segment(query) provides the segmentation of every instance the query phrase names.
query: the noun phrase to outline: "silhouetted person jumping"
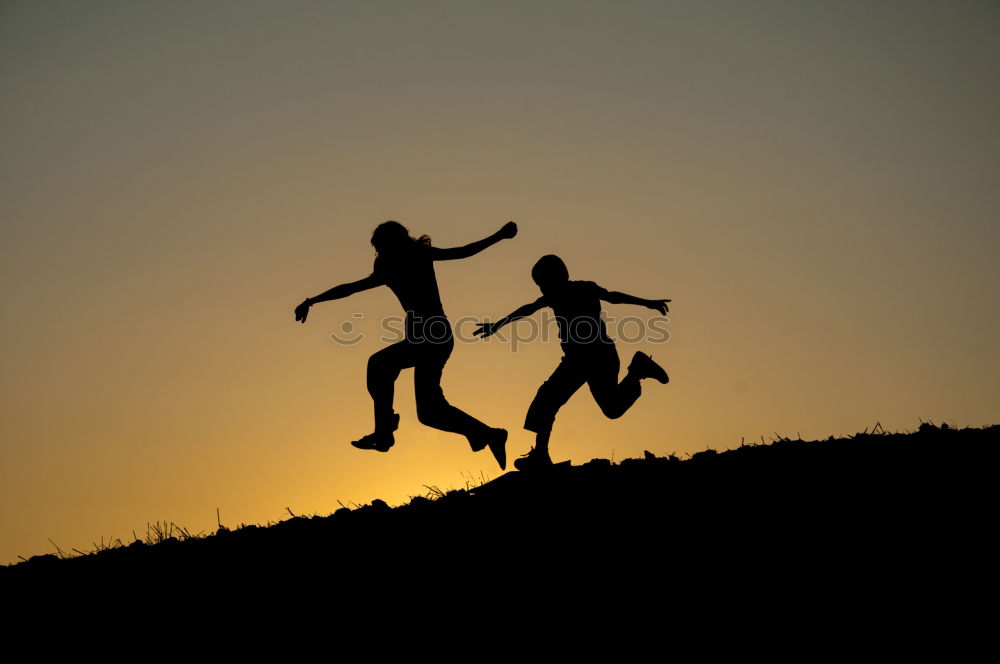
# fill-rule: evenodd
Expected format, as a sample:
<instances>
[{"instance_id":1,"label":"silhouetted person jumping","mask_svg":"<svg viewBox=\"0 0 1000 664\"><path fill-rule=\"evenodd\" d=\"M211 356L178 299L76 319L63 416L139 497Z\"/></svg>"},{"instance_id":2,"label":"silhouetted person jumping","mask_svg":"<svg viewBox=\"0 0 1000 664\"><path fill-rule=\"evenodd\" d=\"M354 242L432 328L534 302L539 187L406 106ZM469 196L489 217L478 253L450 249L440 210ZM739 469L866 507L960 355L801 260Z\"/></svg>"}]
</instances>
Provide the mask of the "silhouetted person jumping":
<instances>
[{"instance_id":1,"label":"silhouetted person jumping","mask_svg":"<svg viewBox=\"0 0 1000 664\"><path fill-rule=\"evenodd\" d=\"M506 238L513 238L517 232L516 223L509 222L491 236L465 246L445 249L431 246L430 237L412 238L404 226L394 221L386 221L375 229L371 241L377 253L372 275L358 281L337 286L313 298L308 298L295 309L295 319L304 323L311 305L341 298L382 285L388 285L406 311L405 339L374 353L368 361L367 386L374 403L374 432L352 443L357 448L387 452L393 445L400 417L393 410L394 383L402 369L414 366L414 381L417 415L420 422L430 427L464 435L474 452L489 447L502 469L506 467L507 430L490 427L447 402L440 385L443 368L454 347L452 328L442 308L433 265L434 261L467 258Z\"/></svg>"},{"instance_id":2,"label":"silhouetted person jumping","mask_svg":"<svg viewBox=\"0 0 1000 664\"><path fill-rule=\"evenodd\" d=\"M509 322L528 316L547 306L552 308L556 316L564 355L551 377L541 385L527 412L524 428L536 433L536 443L529 453L514 462L517 470L531 470L553 465L549 453L549 439L556 413L585 382L588 386L595 400L605 415L613 419L622 416L641 395L640 378L654 378L665 384L669 380L666 372L645 353L635 352L623 381L618 382L620 362L614 343L608 338L601 314L601 302L635 304L667 313L669 299L647 300L618 292L610 292L591 281L570 281L567 268L559 256L547 255L538 260L532 270L532 276L543 296L493 323L481 323L475 333L487 338Z\"/></svg>"}]
</instances>

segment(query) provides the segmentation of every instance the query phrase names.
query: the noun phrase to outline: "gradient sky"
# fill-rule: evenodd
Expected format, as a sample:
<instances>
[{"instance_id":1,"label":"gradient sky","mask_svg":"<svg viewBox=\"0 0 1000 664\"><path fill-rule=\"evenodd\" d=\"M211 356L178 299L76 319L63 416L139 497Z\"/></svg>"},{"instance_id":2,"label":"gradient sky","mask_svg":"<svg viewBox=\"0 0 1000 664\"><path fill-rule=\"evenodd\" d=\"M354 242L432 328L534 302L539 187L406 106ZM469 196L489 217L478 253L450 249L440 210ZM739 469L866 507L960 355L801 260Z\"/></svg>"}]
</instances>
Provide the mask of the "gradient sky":
<instances>
[{"instance_id":1,"label":"gradient sky","mask_svg":"<svg viewBox=\"0 0 1000 664\"><path fill-rule=\"evenodd\" d=\"M463 438L417 424L410 371L397 383L398 443L389 455L358 451L347 444L371 430L371 404L363 383L367 356L379 348L380 320L401 310L385 287L314 307L304 327L291 314L302 298L371 273L370 232L381 220L396 219L442 246L464 245L516 220L521 234L471 259L437 265L442 300L452 320L500 316L539 295L528 272L539 255L557 252L575 277L646 298L672 297L668 343L619 344L624 365L635 350L650 352L672 375L669 386L646 382L642 398L621 420L607 420L584 389L560 412L553 435L552 456L575 461L720 449L781 434L811 438L853 433L880 422L888 429L914 429L922 418L970 427L1000 422L998 214L1000 203L1000 6L995 2L475 2L211 2L0 2L0 243L2 279L0 562L65 549L145 532L147 522L168 520L197 532L214 530L217 507L229 527L333 510L379 497L395 505L436 486L446 491L499 473L489 453L471 454ZM482 420L510 429L510 457L527 452L533 438L519 427L534 392L559 361L557 342L458 344L443 375L447 397ZM336 345L329 336L350 320L366 338L352 347ZM635 306L605 305L609 317L654 315Z\"/></svg>"}]
</instances>

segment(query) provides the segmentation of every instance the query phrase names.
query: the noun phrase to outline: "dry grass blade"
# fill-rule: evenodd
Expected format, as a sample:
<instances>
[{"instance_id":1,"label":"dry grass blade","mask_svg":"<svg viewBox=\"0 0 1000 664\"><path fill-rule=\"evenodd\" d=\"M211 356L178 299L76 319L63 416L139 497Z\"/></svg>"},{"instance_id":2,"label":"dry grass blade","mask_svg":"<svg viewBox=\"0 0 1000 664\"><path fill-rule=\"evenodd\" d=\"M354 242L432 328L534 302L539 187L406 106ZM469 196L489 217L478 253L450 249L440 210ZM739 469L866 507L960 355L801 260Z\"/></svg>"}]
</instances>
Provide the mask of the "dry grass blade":
<instances>
[{"instance_id":1,"label":"dry grass blade","mask_svg":"<svg viewBox=\"0 0 1000 664\"><path fill-rule=\"evenodd\" d=\"M47 540L56 548L59 558L64 559L68 557L66 553L65 553L51 538Z\"/></svg>"}]
</instances>

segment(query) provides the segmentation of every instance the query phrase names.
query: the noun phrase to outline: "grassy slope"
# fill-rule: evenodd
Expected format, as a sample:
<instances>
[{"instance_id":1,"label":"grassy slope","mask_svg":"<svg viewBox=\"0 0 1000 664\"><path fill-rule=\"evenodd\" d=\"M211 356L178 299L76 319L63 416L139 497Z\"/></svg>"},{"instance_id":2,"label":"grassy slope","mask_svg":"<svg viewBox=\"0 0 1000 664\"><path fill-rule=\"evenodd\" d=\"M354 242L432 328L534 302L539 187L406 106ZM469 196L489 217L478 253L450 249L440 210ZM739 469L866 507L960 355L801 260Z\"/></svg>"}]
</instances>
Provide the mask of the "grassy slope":
<instances>
[{"instance_id":1,"label":"grassy slope","mask_svg":"<svg viewBox=\"0 0 1000 664\"><path fill-rule=\"evenodd\" d=\"M943 586L985 564L986 538L995 520L992 490L1000 427L958 430L924 425L919 432L811 441L784 440L722 452L706 451L687 460L651 457L612 464L604 459L544 473L509 473L485 485L391 508L380 501L352 510L342 509L327 517L294 518L266 528L251 526L182 541L172 538L152 546L141 543L70 559L43 556L0 570L0 579L12 588L22 582L103 583L127 580L179 579L194 585L239 579L287 585L290 579L306 580L297 593L312 587L336 587L341 594L378 592L378 588L432 587L434 583L557 585L641 594L644 588L702 589L709 578L715 590L739 588L750 596L839 586L893 587L915 593L914 583Z\"/></svg>"}]
</instances>

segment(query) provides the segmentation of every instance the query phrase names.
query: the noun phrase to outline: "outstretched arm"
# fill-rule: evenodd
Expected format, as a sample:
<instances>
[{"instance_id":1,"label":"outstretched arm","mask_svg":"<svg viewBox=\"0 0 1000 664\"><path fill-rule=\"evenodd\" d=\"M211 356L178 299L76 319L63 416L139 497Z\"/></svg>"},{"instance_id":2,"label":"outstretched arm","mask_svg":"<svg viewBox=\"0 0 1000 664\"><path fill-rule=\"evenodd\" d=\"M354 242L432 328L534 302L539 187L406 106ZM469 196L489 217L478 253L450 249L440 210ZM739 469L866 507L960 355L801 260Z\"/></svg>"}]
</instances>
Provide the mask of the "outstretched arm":
<instances>
[{"instance_id":1,"label":"outstretched arm","mask_svg":"<svg viewBox=\"0 0 1000 664\"><path fill-rule=\"evenodd\" d=\"M521 318L528 317L543 307L547 306L543 296L537 300L533 302L520 307L508 315L492 323L478 323L478 329L473 331L473 335L480 335L485 338L495 333L506 324Z\"/></svg>"},{"instance_id":2,"label":"outstretched arm","mask_svg":"<svg viewBox=\"0 0 1000 664\"><path fill-rule=\"evenodd\" d=\"M304 323L310 307L316 303L339 299L349 296L355 293L376 287L381 285L381 281L373 274L358 281L339 285L332 288L314 297L307 298L295 308L295 320Z\"/></svg>"},{"instance_id":3,"label":"outstretched arm","mask_svg":"<svg viewBox=\"0 0 1000 664\"><path fill-rule=\"evenodd\" d=\"M461 247L445 248L431 247L431 256L433 260L450 260L466 258L474 255L493 245L503 239L513 238L517 232L517 225L511 220L495 233L488 237Z\"/></svg>"},{"instance_id":4,"label":"outstretched arm","mask_svg":"<svg viewBox=\"0 0 1000 664\"><path fill-rule=\"evenodd\" d=\"M618 292L611 291L601 298L611 304L633 304L650 308L658 311L662 314L666 314L669 310L667 304L671 299L659 299L649 300Z\"/></svg>"}]
</instances>

